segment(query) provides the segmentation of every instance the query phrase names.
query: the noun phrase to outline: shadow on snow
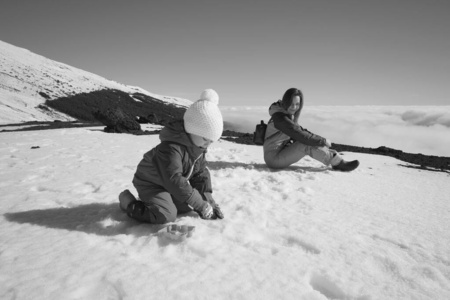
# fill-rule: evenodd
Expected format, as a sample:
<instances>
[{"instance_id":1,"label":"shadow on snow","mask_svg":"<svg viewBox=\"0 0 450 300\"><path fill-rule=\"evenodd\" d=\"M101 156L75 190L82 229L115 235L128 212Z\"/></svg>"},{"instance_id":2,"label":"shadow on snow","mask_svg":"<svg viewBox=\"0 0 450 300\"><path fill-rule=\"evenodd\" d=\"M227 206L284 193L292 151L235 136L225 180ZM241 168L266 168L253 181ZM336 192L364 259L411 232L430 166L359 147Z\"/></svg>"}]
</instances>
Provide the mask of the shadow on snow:
<instances>
[{"instance_id":1,"label":"shadow on snow","mask_svg":"<svg viewBox=\"0 0 450 300\"><path fill-rule=\"evenodd\" d=\"M130 234L138 237L151 235L168 226L168 224L161 225L141 223L130 218L118 207L118 203L111 203L107 204L101 203L93 203L69 208L64 207L9 213L3 214L8 221L23 224L27 223L41 226L49 228L77 231L104 236L111 236L123 234ZM194 217L198 217L196 213L186 213L178 217L190 215Z\"/></svg>"},{"instance_id":2,"label":"shadow on snow","mask_svg":"<svg viewBox=\"0 0 450 300\"><path fill-rule=\"evenodd\" d=\"M252 170L254 169L259 171L272 172L293 171L305 173L308 172L324 172L329 170L329 168L325 166L319 167L312 167L292 165L288 167L280 169L276 169L270 168L264 163L247 163L237 162L215 161L208 161L208 169L212 170L231 169L240 168Z\"/></svg>"}]
</instances>

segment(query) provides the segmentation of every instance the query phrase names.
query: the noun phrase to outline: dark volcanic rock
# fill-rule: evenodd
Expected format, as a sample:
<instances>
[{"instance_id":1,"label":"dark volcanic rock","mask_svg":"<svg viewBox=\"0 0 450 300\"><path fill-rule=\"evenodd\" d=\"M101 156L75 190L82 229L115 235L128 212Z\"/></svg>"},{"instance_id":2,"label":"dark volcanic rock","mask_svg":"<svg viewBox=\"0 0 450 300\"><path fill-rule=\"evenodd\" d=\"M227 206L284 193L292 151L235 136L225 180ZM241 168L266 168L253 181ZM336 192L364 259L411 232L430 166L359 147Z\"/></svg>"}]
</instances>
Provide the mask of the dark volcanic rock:
<instances>
[{"instance_id":1,"label":"dark volcanic rock","mask_svg":"<svg viewBox=\"0 0 450 300\"><path fill-rule=\"evenodd\" d=\"M138 123L143 124L153 124L164 125L166 122L164 120L160 121L160 120L156 114L152 113L147 116L137 116L136 120L137 120Z\"/></svg>"},{"instance_id":2,"label":"dark volcanic rock","mask_svg":"<svg viewBox=\"0 0 450 300\"><path fill-rule=\"evenodd\" d=\"M112 108L104 110L105 111L98 110L93 113L95 118L106 126L104 129L105 132L122 133L135 133L141 131L141 128L139 123L135 121L135 119L125 113L118 107L113 109Z\"/></svg>"},{"instance_id":3,"label":"dark volcanic rock","mask_svg":"<svg viewBox=\"0 0 450 300\"><path fill-rule=\"evenodd\" d=\"M450 170L450 157L445 157L419 154L408 153L398 150L390 148L383 146L376 148L371 148L352 146L332 143L332 148L338 151L345 151L371 154L382 155L393 157L405 162L415 164L419 166L424 169L428 168L432 168L442 170Z\"/></svg>"},{"instance_id":4,"label":"dark volcanic rock","mask_svg":"<svg viewBox=\"0 0 450 300\"><path fill-rule=\"evenodd\" d=\"M54 100L47 100L45 104L54 109L70 116L80 121L89 122L93 122L97 120L93 117L93 112L102 111L111 108L119 107L122 111L133 117L140 116L144 117L152 124L156 118L158 123L153 124L160 124L182 118L186 109L187 108L179 106L139 93L135 93L131 95L122 91L116 90L105 89L86 93L82 93L71 96L59 98Z\"/></svg>"},{"instance_id":5,"label":"dark volcanic rock","mask_svg":"<svg viewBox=\"0 0 450 300\"><path fill-rule=\"evenodd\" d=\"M253 134L248 133L244 133L227 130L224 130L222 134L222 139L230 141L241 144L251 145L255 145L253 142Z\"/></svg>"}]
</instances>

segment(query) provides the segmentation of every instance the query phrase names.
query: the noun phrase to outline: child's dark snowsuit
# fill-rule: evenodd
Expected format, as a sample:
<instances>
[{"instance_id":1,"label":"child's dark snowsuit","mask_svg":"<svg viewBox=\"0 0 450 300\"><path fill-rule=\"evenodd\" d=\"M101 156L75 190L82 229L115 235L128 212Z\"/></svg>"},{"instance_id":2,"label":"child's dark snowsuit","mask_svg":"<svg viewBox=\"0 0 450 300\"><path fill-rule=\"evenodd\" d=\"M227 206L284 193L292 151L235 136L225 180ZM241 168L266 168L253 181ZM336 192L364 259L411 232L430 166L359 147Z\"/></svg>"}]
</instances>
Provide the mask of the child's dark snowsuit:
<instances>
[{"instance_id":1,"label":"child's dark snowsuit","mask_svg":"<svg viewBox=\"0 0 450 300\"><path fill-rule=\"evenodd\" d=\"M180 120L169 124L161 131L160 136L161 143L146 153L138 166L133 179L133 183L143 204L137 207L138 212L131 212L132 217L141 221L158 224L174 221L178 213L185 213L193 210L202 212L207 200L213 204L210 173L206 167L205 150L194 145L190 139L184 128L184 122Z\"/></svg>"}]
</instances>

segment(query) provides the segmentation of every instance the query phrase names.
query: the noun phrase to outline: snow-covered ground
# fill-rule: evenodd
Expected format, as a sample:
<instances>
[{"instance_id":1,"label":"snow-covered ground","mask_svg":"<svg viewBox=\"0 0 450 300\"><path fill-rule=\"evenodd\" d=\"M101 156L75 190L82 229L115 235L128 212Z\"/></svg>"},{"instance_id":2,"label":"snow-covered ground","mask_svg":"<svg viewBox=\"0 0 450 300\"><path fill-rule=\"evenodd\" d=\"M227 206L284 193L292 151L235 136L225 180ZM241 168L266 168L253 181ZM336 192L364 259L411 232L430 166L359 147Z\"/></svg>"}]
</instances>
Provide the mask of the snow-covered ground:
<instances>
[{"instance_id":1,"label":"snow-covered ground","mask_svg":"<svg viewBox=\"0 0 450 300\"><path fill-rule=\"evenodd\" d=\"M189 106L192 102L186 99L159 95L147 91L139 87L125 85L63 63L57 62L13 45L0 41L0 124L16 123L27 121L73 120L73 118L53 110L39 109L38 106L44 104L46 99L39 93L44 93L52 100L62 97L105 89L118 89L130 94L135 93L140 93L181 106Z\"/></svg>"},{"instance_id":2,"label":"snow-covered ground","mask_svg":"<svg viewBox=\"0 0 450 300\"><path fill-rule=\"evenodd\" d=\"M285 170L270 170L263 162L261 147L220 141L212 145L208 153L209 166L212 176L215 198L224 211L225 220L203 221L194 213L179 216L175 223L195 226L194 235L183 241L172 240L158 233L164 226L141 224L128 218L118 207L118 194L126 188L135 193L130 181L143 154L158 143L158 135L138 136L105 133L98 127L0 133L0 299L309 299L450 299L450 186L448 173L418 170L390 157L344 152L345 159L360 159L361 166L352 173L334 172L308 157Z\"/></svg>"}]
</instances>

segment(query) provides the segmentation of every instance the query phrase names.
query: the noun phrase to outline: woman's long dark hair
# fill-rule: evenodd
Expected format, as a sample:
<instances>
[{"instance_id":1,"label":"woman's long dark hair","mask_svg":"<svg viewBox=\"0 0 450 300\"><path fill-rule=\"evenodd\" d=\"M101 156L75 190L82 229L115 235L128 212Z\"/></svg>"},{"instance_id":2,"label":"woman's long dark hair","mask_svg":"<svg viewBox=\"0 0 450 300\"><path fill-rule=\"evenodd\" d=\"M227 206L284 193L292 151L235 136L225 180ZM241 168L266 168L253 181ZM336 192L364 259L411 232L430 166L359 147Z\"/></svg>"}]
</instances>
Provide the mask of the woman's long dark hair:
<instances>
[{"instance_id":1,"label":"woman's long dark hair","mask_svg":"<svg viewBox=\"0 0 450 300\"><path fill-rule=\"evenodd\" d=\"M287 90L286 91L283 96L281 102L283 108L287 110L291 105L293 100L293 97L298 96L300 97L300 107L294 115L294 123L298 123L298 119L300 115L301 111L303 107L303 96L302 91L296 88L291 88Z\"/></svg>"}]
</instances>

